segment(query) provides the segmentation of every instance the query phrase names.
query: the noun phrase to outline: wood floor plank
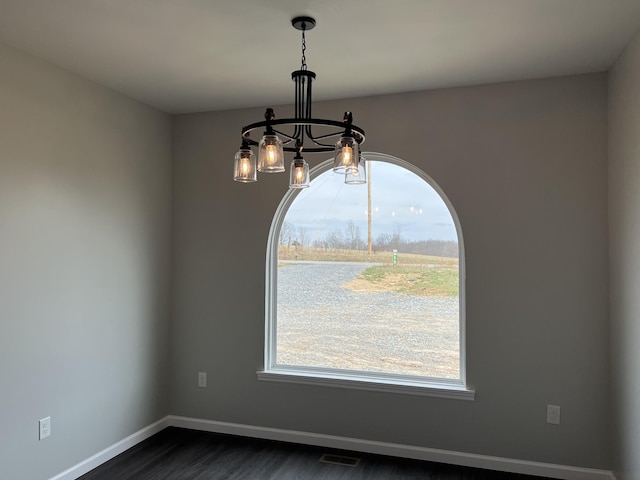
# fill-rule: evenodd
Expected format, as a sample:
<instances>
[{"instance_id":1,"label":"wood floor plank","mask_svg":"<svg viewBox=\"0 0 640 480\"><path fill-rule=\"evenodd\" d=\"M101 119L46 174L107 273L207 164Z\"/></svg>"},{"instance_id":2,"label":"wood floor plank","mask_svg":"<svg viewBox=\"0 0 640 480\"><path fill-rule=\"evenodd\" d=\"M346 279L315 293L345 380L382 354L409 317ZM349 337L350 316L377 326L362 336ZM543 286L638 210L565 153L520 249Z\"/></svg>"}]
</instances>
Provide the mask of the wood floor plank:
<instances>
[{"instance_id":1,"label":"wood floor plank","mask_svg":"<svg viewBox=\"0 0 640 480\"><path fill-rule=\"evenodd\" d=\"M83 476L78 480L319 480L546 480L540 477L512 474L412 460L287 443L241 437L169 427ZM320 458L324 453L360 458L356 467L321 462Z\"/></svg>"}]
</instances>

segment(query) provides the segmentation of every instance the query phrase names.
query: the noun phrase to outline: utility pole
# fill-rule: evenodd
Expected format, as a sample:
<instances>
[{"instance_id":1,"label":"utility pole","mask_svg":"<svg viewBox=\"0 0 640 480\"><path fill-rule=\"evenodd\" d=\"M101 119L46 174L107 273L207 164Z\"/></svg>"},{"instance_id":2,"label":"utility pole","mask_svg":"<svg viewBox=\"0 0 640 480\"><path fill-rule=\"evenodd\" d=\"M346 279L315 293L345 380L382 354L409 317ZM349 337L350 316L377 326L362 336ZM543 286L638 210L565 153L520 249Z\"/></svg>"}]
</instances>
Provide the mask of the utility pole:
<instances>
[{"instance_id":1,"label":"utility pole","mask_svg":"<svg viewBox=\"0 0 640 480\"><path fill-rule=\"evenodd\" d=\"M373 255L373 244L372 221L372 188L371 165L371 161L366 161L367 175L367 179L368 201L368 255L371 256Z\"/></svg>"}]
</instances>

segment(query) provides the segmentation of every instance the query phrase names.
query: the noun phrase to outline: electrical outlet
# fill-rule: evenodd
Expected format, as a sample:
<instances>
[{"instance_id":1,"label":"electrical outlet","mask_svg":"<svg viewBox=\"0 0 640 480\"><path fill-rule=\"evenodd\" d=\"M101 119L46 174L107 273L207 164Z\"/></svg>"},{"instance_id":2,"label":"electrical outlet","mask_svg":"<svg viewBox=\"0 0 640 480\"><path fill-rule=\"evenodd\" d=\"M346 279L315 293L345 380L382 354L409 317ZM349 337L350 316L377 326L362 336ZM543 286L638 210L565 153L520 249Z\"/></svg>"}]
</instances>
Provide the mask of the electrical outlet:
<instances>
[{"instance_id":1,"label":"electrical outlet","mask_svg":"<svg viewBox=\"0 0 640 480\"><path fill-rule=\"evenodd\" d=\"M560 423L560 406L554 405L547 405L547 423L552 424L559 425Z\"/></svg>"},{"instance_id":2,"label":"electrical outlet","mask_svg":"<svg viewBox=\"0 0 640 480\"><path fill-rule=\"evenodd\" d=\"M198 372L198 387L203 388L207 387L207 373L205 372Z\"/></svg>"},{"instance_id":3,"label":"electrical outlet","mask_svg":"<svg viewBox=\"0 0 640 480\"><path fill-rule=\"evenodd\" d=\"M51 434L51 419L50 417L46 417L46 418L39 420L39 440L43 440L45 438L49 437Z\"/></svg>"}]
</instances>

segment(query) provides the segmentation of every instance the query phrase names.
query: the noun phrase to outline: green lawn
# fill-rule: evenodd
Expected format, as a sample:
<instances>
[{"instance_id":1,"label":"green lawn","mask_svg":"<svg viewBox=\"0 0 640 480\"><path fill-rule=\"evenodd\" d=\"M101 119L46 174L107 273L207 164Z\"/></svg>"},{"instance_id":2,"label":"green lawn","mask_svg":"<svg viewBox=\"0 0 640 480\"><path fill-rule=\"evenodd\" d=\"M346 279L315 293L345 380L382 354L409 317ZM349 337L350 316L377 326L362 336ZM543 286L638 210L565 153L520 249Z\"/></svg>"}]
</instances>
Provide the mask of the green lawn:
<instances>
[{"instance_id":1,"label":"green lawn","mask_svg":"<svg viewBox=\"0 0 640 480\"><path fill-rule=\"evenodd\" d=\"M410 295L429 296L442 296L446 297L457 296L459 292L459 277L457 268L445 267L409 266L390 266L386 265L367 268L350 286L361 290L386 291Z\"/></svg>"}]
</instances>

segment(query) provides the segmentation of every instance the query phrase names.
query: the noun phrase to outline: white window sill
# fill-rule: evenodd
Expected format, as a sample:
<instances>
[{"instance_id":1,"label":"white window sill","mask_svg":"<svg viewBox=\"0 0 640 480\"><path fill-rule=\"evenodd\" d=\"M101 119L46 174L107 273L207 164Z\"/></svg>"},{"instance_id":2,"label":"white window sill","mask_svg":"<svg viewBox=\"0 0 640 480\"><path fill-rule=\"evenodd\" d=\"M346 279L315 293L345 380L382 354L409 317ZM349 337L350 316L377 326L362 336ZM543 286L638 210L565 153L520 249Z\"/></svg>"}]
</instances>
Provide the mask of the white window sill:
<instances>
[{"instance_id":1,"label":"white window sill","mask_svg":"<svg viewBox=\"0 0 640 480\"><path fill-rule=\"evenodd\" d=\"M309 385L334 387L423 396L473 401L475 397L475 391L467 388L462 383L441 381L424 381L411 377L375 375L369 373L365 374L319 371L305 369L281 368L274 368L257 372L258 379L262 381L303 384Z\"/></svg>"}]
</instances>

